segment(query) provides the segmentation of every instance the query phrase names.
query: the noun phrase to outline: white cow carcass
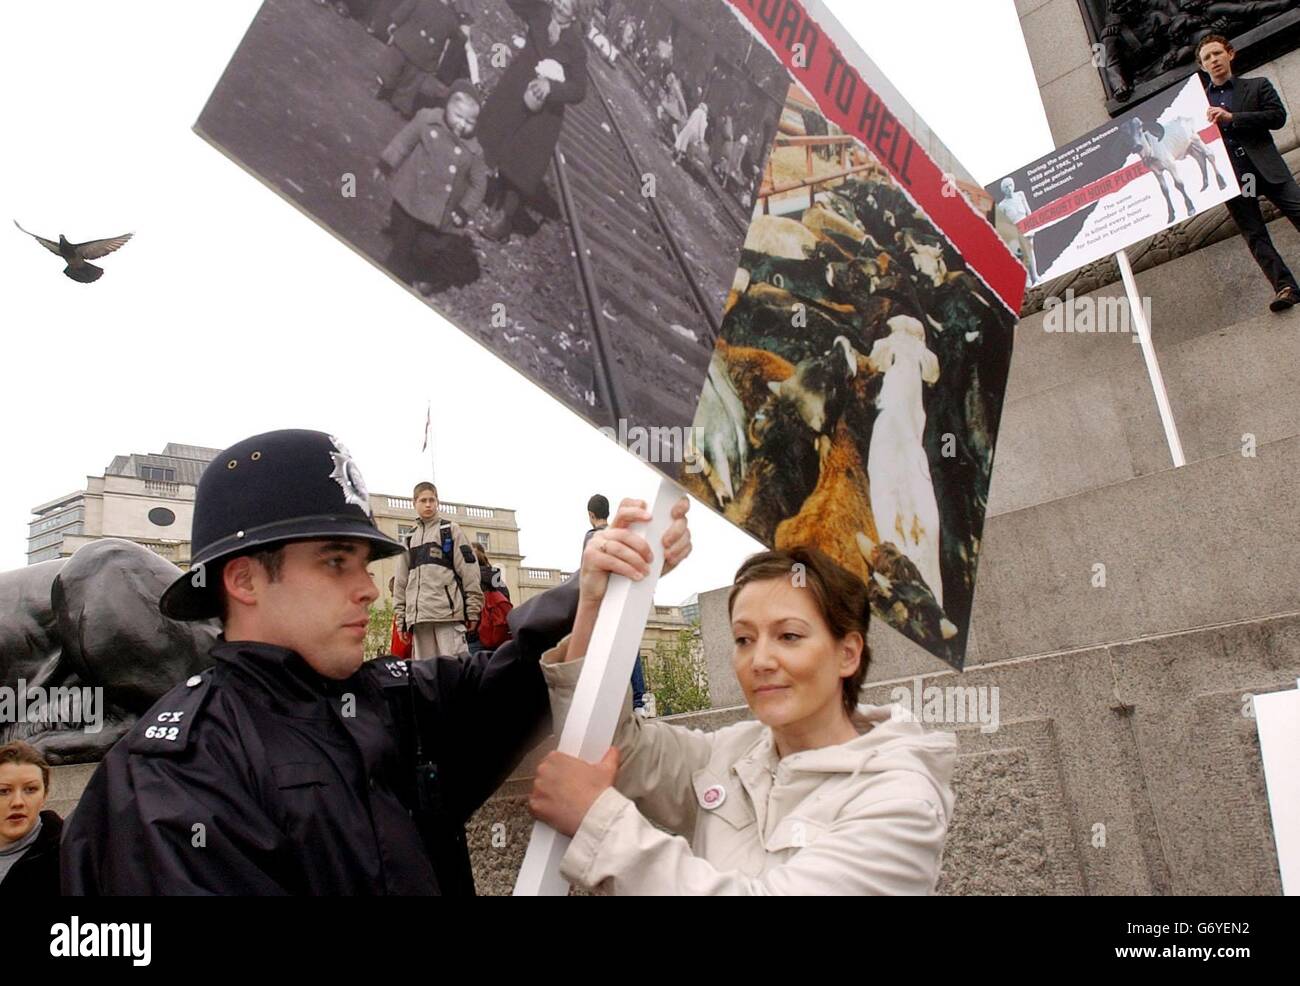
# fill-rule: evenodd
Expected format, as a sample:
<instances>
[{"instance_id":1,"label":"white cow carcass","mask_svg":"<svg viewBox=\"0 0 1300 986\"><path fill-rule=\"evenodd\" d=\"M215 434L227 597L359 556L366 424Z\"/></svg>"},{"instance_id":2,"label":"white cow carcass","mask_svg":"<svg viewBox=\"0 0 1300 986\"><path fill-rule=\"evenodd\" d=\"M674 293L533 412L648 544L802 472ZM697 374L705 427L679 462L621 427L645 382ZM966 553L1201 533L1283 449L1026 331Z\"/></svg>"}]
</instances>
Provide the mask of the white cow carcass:
<instances>
[{"instance_id":1,"label":"white cow carcass","mask_svg":"<svg viewBox=\"0 0 1300 986\"><path fill-rule=\"evenodd\" d=\"M881 540L891 542L914 563L940 606L943 602L939 537L939 513L923 441L926 418L923 402L923 384L937 382L940 370L937 357L926 346L923 324L911 316L899 315L887 321L891 334L876 341L868 359L874 369L885 375L876 404L879 411L873 430L867 464L872 512Z\"/></svg>"}]
</instances>

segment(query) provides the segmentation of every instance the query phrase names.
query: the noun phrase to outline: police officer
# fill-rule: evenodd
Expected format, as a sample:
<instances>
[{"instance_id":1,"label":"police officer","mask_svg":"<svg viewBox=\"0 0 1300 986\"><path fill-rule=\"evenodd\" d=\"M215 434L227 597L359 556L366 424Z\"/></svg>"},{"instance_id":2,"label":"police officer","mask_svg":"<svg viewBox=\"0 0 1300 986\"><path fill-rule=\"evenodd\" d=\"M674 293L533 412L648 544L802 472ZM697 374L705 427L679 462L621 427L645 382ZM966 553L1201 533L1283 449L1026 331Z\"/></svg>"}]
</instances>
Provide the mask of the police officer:
<instances>
[{"instance_id":1,"label":"police officer","mask_svg":"<svg viewBox=\"0 0 1300 986\"><path fill-rule=\"evenodd\" d=\"M473 894L464 824L516 765L548 721L548 697L537 659L572 627L578 596L577 578L520 606L510 617L514 640L474 658L362 662L369 607L378 594L366 565L403 549L374 526L364 479L348 451L331 436L311 431L278 431L247 439L222 452L199 478L193 524L193 566L164 592L159 608L173 620L221 619L225 631L210 653L214 665L169 691L108 754L90 781L65 831L62 847L63 891L74 894ZM682 503L663 545L668 568L690 551Z\"/></svg>"}]
</instances>

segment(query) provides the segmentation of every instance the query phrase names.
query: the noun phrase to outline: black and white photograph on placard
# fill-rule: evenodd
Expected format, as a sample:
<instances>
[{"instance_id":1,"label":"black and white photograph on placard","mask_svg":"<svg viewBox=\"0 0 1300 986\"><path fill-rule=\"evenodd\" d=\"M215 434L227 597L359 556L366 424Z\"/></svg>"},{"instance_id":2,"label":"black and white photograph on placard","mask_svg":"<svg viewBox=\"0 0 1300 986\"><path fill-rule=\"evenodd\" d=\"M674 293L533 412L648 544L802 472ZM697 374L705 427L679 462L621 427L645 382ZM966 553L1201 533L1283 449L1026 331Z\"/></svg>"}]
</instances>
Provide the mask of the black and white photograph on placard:
<instances>
[{"instance_id":1,"label":"black and white photograph on placard","mask_svg":"<svg viewBox=\"0 0 1300 986\"><path fill-rule=\"evenodd\" d=\"M309 0L266 0L197 121L199 133L462 329L598 426L687 427L691 421L788 83L786 72L725 0L360 0L330 4ZM416 353L424 338L419 322L393 327Z\"/></svg>"}]
</instances>

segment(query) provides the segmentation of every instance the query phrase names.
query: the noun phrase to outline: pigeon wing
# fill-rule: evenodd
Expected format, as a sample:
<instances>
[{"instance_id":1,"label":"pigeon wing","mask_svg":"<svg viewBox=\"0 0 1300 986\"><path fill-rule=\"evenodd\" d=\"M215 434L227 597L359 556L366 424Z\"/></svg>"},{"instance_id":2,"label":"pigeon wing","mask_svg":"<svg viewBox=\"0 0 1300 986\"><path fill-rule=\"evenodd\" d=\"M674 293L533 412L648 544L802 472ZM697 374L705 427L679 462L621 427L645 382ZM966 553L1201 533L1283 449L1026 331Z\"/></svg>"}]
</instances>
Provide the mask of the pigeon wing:
<instances>
[{"instance_id":1,"label":"pigeon wing","mask_svg":"<svg viewBox=\"0 0 1300 986\"><path fill-rule=\"evenodd\" d=\"M26 230L14 220L14 225L26 234L33 237L39 243L48 250L57 255L61 255L59 244L55 242L37 235Z\"/></svg>"},{"instance_id":2,"label":"pigeon wing","mask_svg":"<svg viewBox=\"0 0 1300 986\"><path fill-rule=\"evenodd\" d=\"M134 235L129 233L118 237L94 240L75 245L74 250L83 260L92 260L104 257L120 248Z\"/></svg>"}]
</instances>

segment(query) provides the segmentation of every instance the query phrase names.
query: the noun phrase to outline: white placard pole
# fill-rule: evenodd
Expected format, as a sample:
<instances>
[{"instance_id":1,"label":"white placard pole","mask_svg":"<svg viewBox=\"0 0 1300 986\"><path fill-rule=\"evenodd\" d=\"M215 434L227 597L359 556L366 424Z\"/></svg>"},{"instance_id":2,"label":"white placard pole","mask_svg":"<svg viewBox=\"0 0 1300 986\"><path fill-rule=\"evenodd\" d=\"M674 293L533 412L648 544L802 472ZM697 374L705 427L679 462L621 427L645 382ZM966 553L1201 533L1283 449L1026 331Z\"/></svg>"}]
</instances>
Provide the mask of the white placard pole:
<instances>
[{"instance_id":1,"label":"white placard pole","mask_svg":"<svg viewBox=\"0 0 1300 986\"><path fill-rule=\"evenodd\" d=\"M556 748L561 752L591 762L599 760L610 747L617 727L663 563L662 539L671 521L671 508L683 494L675 483L664 477L651 507L652 521L630 528L647 539L654 553L649 574L637 583L623 576L611 576L598 615L573 699ZM559 874L560 863L571 840L538 820L535 825L513 893L518 896L566 896L570 885Z\"/></svg>"},{"instance_id":2,"label":"white placard pole","mask_svg":"<svg viewBox=\"0 0 1300 986\"><path fill-rule=\"evenodd\" d=\"M1286 690L1254 696L1252 700L1259 737L1268 798L1284 896L1300 896L1300 679L1295 690Z\"/></svg>"},{"instance_id":3,"label":"white placard pole","mask_svg":"<svg viewBox=\"0 0 1300 986\"><path fill-rule=\"evenodd\" d=\"M1115 255L1126 289L1131 319L1136 328L1172 458L1175 467L1183 467L1186 462L1183 450L1152 341L1150 326L1147 322L1130 263L1125 250L1120 250Z\"/></svg>"}]
</instances>

